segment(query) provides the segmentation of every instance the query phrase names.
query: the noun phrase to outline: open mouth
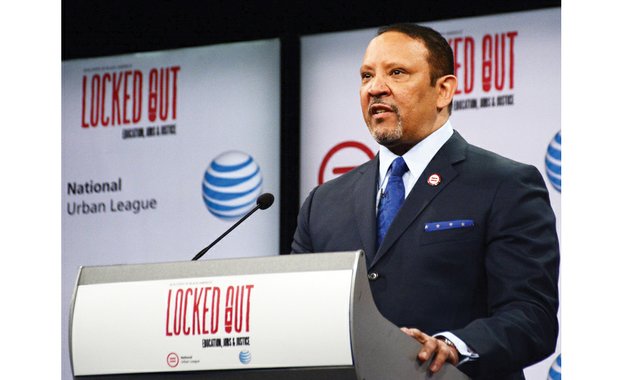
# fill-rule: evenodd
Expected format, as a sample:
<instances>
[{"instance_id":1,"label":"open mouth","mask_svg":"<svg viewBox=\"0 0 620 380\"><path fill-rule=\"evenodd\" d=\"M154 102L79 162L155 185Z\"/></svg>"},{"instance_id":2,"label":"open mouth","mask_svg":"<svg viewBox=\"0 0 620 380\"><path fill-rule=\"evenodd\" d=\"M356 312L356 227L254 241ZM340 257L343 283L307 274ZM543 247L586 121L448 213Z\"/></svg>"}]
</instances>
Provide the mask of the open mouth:
<instances>
[{"instance_id":1,"label":"open mouth","mask_svg":"<svg viewBox=\"0 0 620 380\"><path fill-rule=\"evenodd\" d=\"M390 113L396 113L396 107L387 104L381 103L375 103L369 107L369 114L372 116L385 116L385 114Z\"/></svg>"}]
</instances>

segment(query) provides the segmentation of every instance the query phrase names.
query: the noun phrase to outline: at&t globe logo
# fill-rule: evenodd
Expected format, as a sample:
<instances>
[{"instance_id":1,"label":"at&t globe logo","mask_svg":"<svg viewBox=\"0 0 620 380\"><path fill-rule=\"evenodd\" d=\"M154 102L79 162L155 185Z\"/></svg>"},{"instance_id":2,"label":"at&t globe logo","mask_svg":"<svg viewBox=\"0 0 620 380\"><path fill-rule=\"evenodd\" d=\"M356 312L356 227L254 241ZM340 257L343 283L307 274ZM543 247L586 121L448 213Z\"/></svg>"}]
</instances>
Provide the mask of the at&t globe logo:
<instances>
[{"instance_id":1,"label":"at&t globe logo","mask_svg":"<svg viewBox=\"0 0 620 380\"><path fill-rule=\"evenodd\" d=\"M550 368L547 380L561 380L561 355L558 355L554 362L552 364Z\"/></svg>"},{"instance_id":2,"label":"at&t globe logo","mask_svg":"<svg viewBox=\"0 0 620 380\"><path fill-rule=\"evenodd\" d=\"M239 353L239 359L242 364L248 364L251 362L252 356L251 358L251 354L248 350L244 350Z\"/></svg>"},{"instance_id":3,"label":"at&t globe logo","mask_svg":"<svg viewBox=\"0 0 620 380\"><path fill-rule=\"evenodd\" d=\"M259 166L250 155L237 151L228 151L217 156L210 164L204 174L202 185L202 193L204 202L211 214L223 220L236 220L248 212L255 206L257 197L260 195L263 181Z\"/></svg>"},{"instance_id":4,"label":"at&t globe logo","mask_svg":"<svg viewBox=\"0 0 620 380\"><path fill-rule=\"evenodd\" d=\"M561 130L555 136L551 142L549 143L545 160L546 171L547 177L554 188L559 192L561 192Z\"/></svg>"}]
</instances>

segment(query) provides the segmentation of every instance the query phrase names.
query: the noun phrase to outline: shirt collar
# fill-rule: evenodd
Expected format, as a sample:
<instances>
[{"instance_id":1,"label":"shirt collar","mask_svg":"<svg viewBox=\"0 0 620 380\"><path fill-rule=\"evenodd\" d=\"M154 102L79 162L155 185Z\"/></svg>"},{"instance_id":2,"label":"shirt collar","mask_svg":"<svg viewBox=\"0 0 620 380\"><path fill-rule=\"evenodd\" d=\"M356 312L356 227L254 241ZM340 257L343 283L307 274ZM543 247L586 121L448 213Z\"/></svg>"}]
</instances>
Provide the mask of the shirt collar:
<instances>
[{"instance_id":1,"label":"shirt collar","mask_svg":"<svg viewBox=\"0 0 620 380\"><path fill-rule=\"evenodd\" d=\"M417 180L431 160L439 150L448 140L453 135L453 129L449 120L444 125L423 140L418 143L402 156L406 163L412 176ZM393 160L397 158L398 156L385 147L380 145L379 150L379 187L383 183L389 168Z\"/></svg>"}]
</instances>

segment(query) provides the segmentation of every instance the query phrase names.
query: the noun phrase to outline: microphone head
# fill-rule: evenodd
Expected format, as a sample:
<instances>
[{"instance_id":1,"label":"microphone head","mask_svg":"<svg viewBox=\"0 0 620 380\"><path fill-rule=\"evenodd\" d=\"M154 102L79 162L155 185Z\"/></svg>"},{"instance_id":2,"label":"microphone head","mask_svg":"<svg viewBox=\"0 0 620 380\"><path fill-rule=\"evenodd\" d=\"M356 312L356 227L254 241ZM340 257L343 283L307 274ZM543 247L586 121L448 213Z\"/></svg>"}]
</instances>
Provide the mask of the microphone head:
<instances>
[{"instance_id":1,"label":"microphone head","mask_svg":"<svg viewBox=\"0 0 620 380\"><path fill-rule=\"evenodd\" d=\"M257 199L256 203L258 207L262 210L269 208L273 203L274 202L274 198L273 194L269 193L262 193Z\"/></svg>"}]
</instances>

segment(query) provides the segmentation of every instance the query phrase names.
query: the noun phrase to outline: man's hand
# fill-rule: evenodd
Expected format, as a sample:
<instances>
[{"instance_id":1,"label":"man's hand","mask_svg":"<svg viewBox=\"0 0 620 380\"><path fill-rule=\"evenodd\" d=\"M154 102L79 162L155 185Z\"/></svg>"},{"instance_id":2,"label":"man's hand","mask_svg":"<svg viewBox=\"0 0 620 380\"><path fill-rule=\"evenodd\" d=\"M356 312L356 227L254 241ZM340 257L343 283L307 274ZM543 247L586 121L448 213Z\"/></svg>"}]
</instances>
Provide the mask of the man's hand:
<instances>
[{"instance_id":1,"label":"man's hand","mask_svg":"<svg viewBox=\"0 0 620 380\"><path fill-rule=\"evenodd\" d=\"M449 346L446 342L428 335L415 328L408 328L404 327L400 330L415 339L423 345L417 356L419 360L423 363L434 356L434 359L429 368L431 372L435 373L438 372L446 361L454 365L458 363L459 354L454 346Z\"/></svg>"}]
</instances>

